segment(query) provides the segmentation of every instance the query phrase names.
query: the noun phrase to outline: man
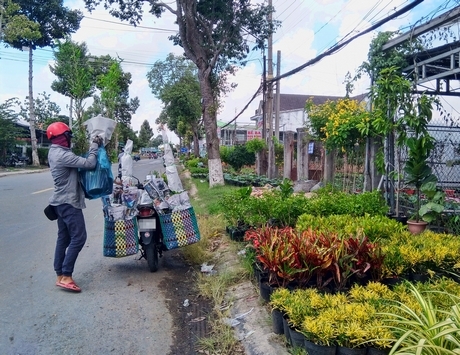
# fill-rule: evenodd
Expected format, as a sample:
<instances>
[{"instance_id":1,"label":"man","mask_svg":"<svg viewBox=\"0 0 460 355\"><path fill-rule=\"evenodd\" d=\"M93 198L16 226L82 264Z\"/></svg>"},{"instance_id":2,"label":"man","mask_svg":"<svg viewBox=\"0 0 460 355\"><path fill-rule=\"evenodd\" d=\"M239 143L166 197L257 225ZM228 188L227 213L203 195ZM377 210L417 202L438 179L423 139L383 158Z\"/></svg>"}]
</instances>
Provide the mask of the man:
<instances>
[{"instance_id":1,"label":"man","mask_svg":"<svg viewBox=\"0 0 460 355\"><path fill-rule=\"evenodd\" d=\"M57 275L56 286L74 292L81 292L81 288L76 284L72 277L76 260L86 241L87 235L82 209L86 207L84 192L80 184L78 168L87 169L94 169L96 165L98 148L103 144L103 139L97 135L92 141L87 158L75 155L71 150L71 144L72 132L66 124L61 122L54 122L47 129L47 137L52 143L48 155L48 160L54 183L54 192L48 203L53 206L57 216L58 230L54 260L54 268Z\"/></svg>"}]
</instances>

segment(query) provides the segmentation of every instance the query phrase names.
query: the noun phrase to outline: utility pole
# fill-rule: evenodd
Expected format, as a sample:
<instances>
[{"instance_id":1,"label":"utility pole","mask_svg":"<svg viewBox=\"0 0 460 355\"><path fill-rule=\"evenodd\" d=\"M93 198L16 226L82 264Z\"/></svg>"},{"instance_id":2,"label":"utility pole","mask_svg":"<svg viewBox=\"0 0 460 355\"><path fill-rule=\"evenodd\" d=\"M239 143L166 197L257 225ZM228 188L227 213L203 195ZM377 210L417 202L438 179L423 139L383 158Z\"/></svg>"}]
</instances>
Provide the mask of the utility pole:
<instances>
[{"instance_id":1,"label":"utility pole","mask_svg":"<svg viewBox=\"0 0 460 355\"><path fill-rule=\"evenodd\" d=\"M31 138L32 158L32 166L39 166L40 164L37 149L37 143L35 127L35 114L33 96L33 48L31 44L27 47L23 47L23 50L28 50L29 56L29 76L28 80L29 84L29 125Z\"/></svg>"},{"instance_id":2,"label":"utility pole","mask_svg":"<svg viewBox=\"0 0 460 355\"><path fill-rule=\"evenodd\" d=\"M277 80L276 85L276 94L275 115L275 136L278 141L279 139L279 127L280 121L279 123L280 113L280 80ZM281 62L281 51L277 50L277 72L276 76L278 77L280 76L281 68L280 70Z\"/></svg>"},{"instance_id":3,"label":"utility pole","mask_svg":"<svg viewBox=\"0 0 460 355\"><path fill-rule=\"evenodd\" d=\"M264 54L263 59L263 73L262 77L263 85L263 95L262 102L263 100L262 111L262 139L266 140L266 120L267 122L266 113L266 63L266 57Z\"/></svg>"},{"instance_id":4,"label":"utility pole","mask_svg":"<svg viewBox=\"0 0 460 355\"><path fill-rule=\"evenodd\" d=\"M273 39L272 34L268 37L267 58L267 99L266 104L267 108L266 112L267 122L269 124L268 131L267 143L268 147L268 170L267 172L268 178L273 178L275 174L275 161L273 137L273 73ZM269 23L273 22L272 21L272 13L270 12L268 19ZM269 0L268 5L272 8L272 0Z\"/></svg>"}]
</instances>

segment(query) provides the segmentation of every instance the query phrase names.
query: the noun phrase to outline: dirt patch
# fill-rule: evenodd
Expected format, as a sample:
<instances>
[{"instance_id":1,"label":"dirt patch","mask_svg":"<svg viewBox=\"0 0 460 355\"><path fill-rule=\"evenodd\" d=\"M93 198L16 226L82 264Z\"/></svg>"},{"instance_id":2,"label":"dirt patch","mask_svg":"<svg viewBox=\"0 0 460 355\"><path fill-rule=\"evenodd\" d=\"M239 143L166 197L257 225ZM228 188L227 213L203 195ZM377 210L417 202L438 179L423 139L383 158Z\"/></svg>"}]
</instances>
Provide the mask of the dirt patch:
<instances>
[{"instance_id":1,"label":"dirt patch","mask_svg":"<svg viewBox=\"0 0 460 355\"><path fill-rule=\"evenodd\" d=\"M189 189L188 192L190 196L191 197L197 199L197 189L195 185L196 184L190 183ZM184 170L181 174L182 174L181 179L191 181L191 175L189 171L188 170Z\"/></svg>"},{"instance_id":2,"label":"dirt patch","mask_svg":"<svg viewBox=\"0 0 460 355\"><path fill-rule=\"evenodd\" d=\"M168 309L173 319L173 344L168 355L194 355L198 354L195 349L197 339L206 336L209 332L209 323L208 321L212 311L212 307L210 301L199 296L195 288L194 275L197 271L189 264L186 261L181 254L180 250L172 250L167 252L169 256L164 259L164 267L169 270L170 277L162 282L161 286L165 295Z\"/></svg>"}]
</instances>

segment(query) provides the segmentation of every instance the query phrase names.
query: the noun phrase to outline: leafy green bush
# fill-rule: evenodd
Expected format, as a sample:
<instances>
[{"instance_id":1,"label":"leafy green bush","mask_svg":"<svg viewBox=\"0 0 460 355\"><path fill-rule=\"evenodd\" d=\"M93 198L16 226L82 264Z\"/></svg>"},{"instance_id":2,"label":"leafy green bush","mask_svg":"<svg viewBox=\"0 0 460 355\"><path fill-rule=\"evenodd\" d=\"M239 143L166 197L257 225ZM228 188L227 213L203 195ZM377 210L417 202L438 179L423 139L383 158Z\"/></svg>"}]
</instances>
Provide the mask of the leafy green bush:
<instances>
[{"instance_id":1,"label":"leafy green bush","mask_svg":"<svg viewBox=\"0 0 460 355\"><path fill-rule=\"evenodd\" d=\"M229 226L236 226L246 221L247 212L249 208L250 204L248 202L252 191L252 187L245 187L240 189L234 190L221 196L217 203L219 212L221 212L225 220Z\"/></svg>"},{"instance_id":2,"label":"leafy green bush","mask_svg":"<svg viewBox=\"0 0 460 355\"><path fill-rule=\"evenodd\" d=\"M258 138L254 138L256 139L252 139L246 142L246 145L247 151L255 154L261 151L267 147L266 141Z\"/></svg>"},{"instance_id":3,"label":"leafy green bush","mask_svg":"<svg viewBox=\"0 0 460 355\"><path fill-rule=\"evenodd\" d=\"M40 165L48 165L48 156L49 148L37 148L37 152L39 159ZM29 159L29 162L32 162L32 149L27 147L26 154Z\"/></svg>"},{"instance_id":4,"label":"leafy green bush","mask_svg":"<svg viewBox=\"0 0 460 355\"><path fill-rule=\"evenodd\" d=\"M186 168L190 169L191 168L197 168L200 161L200 159L198 158L192 158L190 159L185 161L185 164Z\"/></svg>"},{"instance_id":5,"label":"leafy green bush","mask_svg":"<svg viewBox=\"0 0 460 355\"><path fill-rule=\"evenodd\" d=\"M248 165L253 165L255 162L255 154L248 151L246 147L246 145L238 145L234 147L234 149L229 153L228 158L228 164L232 166L235 170L240 170L243 166Z\"/></svg>"},{"instance_id":6,"label":"leafy green bush","mask_svg":"<svg viewBox=\"0 0 460 355\"><path fill-rule=\"evenodd\" d=\"M220 156L223 163L229 164L229 156L232 151L233 151L233 147L224 146L220 146L219 151L220 149Z\"/></svg>"},{"instance_id":7,"label":"leafy green bush","mask_svg":"<svg viewBox=\"0 0 460 355\"><path fill-rule=\"evenodd\" d=\"M189 170L192 175L195 174L207 174L209 173L209 169L208 168L200 167L190 167Z\"/></svg>"},{"instance_id":8,"label":"leafy green bush","mask_svg":"<svg viewBox=\"0 0 460 355\"><path fill-rule=\"evenodd\" d=\"M374 215L384 215L387 213L388 209L382 196L379 191L369 192L365 192L361 194L349 194L344 192L325 189L312 197L307 207L306 213L318 216L341 215L346 214L357 217L358 216L364 216L365 214Z\"/></svg>"}]
</instances>

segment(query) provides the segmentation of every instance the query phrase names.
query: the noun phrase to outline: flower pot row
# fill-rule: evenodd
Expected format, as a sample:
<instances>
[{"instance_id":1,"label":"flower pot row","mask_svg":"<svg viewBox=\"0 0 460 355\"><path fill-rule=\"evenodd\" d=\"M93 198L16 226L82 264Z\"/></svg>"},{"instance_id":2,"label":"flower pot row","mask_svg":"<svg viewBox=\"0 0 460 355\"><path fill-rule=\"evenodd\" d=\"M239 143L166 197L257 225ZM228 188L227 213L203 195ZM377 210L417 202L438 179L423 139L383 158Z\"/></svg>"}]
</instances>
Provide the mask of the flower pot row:
<instances>
[{"instance_id":1,"label":"flower pot row","mask_svg":"<svg viewBox=\"0 0 460 355\"><path fill-rule=\"evenodd\" d=\"M364 347L350 348L342 346L338 346L334 345L330 346L317 344L311 341L302 333L291 327L287 318L282 312L276 309L272 309L272 328L274 333L280 335L284 335L287 343L293 347L305 349L308 355L387 355L390 350L384 350L371 347Z\"/></svg>"},{"instance_id":2,"label":"flower pot row","mask_svg":"<svg viewBox=\"0 0 460 355\"><path fill-rule=\"evenodd\" d=\"M406 331L420 320L420 309L429 304L430 309L437 309L443 316L437 320L442 324L445 314L456 308L460 285L452 280L444 277L440 277L425 283L413 283L405 282L392 289L378 282L372 282L365 286L355 286L345 293L341 292L333 295L322 294L316 289L297 290L291 291L285 288L277 288L270 297L272 312L273 331L277 334L284 334L288 343L299 348L302 343L309 354L360 355L379 355L388 354L390 348L402 346L397 341ZM452 331L458 332L458 322L452 325ZM411 320L412 315L416 318L416 322L404 321L408 316ZM436 332L427 342L441 336ZM333 345L328 347L320 347L320 345ZM394 324L395 319L403 320ZM445 332L445 336L449 339L449 333ZM310 350L313 346L317 350Z\"/></svg>"}]
</instances>

